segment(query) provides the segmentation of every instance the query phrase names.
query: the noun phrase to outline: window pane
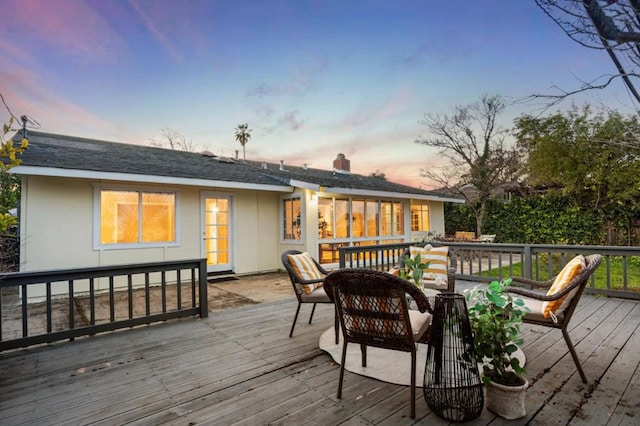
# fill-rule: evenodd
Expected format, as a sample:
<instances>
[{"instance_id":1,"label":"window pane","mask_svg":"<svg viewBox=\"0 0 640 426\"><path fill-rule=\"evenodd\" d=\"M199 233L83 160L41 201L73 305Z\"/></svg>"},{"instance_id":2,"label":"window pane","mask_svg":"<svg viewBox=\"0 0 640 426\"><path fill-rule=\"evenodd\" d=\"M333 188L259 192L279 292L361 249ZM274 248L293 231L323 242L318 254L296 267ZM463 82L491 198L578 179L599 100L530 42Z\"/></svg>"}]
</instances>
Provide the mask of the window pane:
<instances>
[{"instance_id":1,"label":"window pane","mask_svg":"<svg viewBox=\"0 0 640 426\"><path fill-rule=\"evenodd\" d=\"M119 191L103 190L101 193L100 238L101 244L134 243L138 242L138 193L129 191Z\"/></svg>"},{"instance_id":2,"label":"window pane","mask_svg":"<svg viewBox=\"0 0 640 426\"><path fill-rule=\"evenodd\" d=\"M283 238L286 239L301 240L301 203L300 198L295 198L293 199L289 199L283 200Z\"/></svg>"},{"instance_id":3,"label":"window pane","mask_svg":"<svg viewBox=\"0 0 640 426\"><path fill-rule=\"evenodd\" d=\"M333 199L329 198L318 198L318 234L320 239L329 238L333 238L334 233L333 218Z\"/></svg>"},{"instance_id":4,"label":"window pane","mask_svg":"<svg viewBox=\"0 0 640 426\"><path fill-rule=\"evenodd\" d=\"M338 248L350 245L347 243L324 243L319 245L319 263L323 264L338 263L339 261L339 255Z\"/></svg>"},{"instance_id":5,"label":"window pane","mask_svg":"<svg viewBox=\"0 0 640 426\"><path fill-rule=\"evenodd\" d=\"M354 200L352 203L352 218L353 216L352 225L352 232L354 237L361 237L365 236L365 202L361 200Z\"/></svg>"},{"instance_id":6,"label":"window pane","mask_svg":"<svg viewBox=\"0 0 640 426\"><path fill-rule=\"evenodd\" d=\"M426 204L411 205L411 231L421 231L425 232L430 230L429 215L429 206Z\"/></svg>"},{"instance_id":7,"label":"window pane","mask_svg":"<svg viewBox=\"0 0 640 426\"><path fill-rule=\"evenodd\" d=\"M350 231L349 227L350 221L349 208L349 204L348 200L341 200L335 199L335 206L336 238L348 238L350 235Z\"/></svg>"},{"instance_id":8,"label":"window pane","mask_svg":"<svg viewBox=\"0 0 640 426\"><path fill-rule=\"evenodd\" d=\"M379 236L379 228L378 221L379 215L378 209L379 207L379 203L374 201L366 201L366 216L367 236Z\"/></svg>"},{"instance_id":9,"label":"window pane","mask_svg":"<svg viewBox=\"0 0 640 426\"><path fill-rule=\"evenodd\" d=\"M175 195L164 193L142 193L142 242L146 243L155 242L171 242L175 241Z\"/></svg>"},{"instance_id":10,"label":"window pane","mask_svg":"<svg viewBox=\"0 0 640 426\"><path fill-rule=\"evenodd\" d=\"M394 223L394 235L402 235L404 232L404 205L401 203L393 203L393 209L394 215L393 219Z\"/></svg>"},{"instance_id":11,"label":"window pane","mask_svg":"<svg viewBox=\"0 0 640 426\"><path fill-rule=\"evenodd\" d=\"M392 203L388 202L381 202L381 230L382 236L388 236L392 235Z\"/></svg>"}]
</instances>

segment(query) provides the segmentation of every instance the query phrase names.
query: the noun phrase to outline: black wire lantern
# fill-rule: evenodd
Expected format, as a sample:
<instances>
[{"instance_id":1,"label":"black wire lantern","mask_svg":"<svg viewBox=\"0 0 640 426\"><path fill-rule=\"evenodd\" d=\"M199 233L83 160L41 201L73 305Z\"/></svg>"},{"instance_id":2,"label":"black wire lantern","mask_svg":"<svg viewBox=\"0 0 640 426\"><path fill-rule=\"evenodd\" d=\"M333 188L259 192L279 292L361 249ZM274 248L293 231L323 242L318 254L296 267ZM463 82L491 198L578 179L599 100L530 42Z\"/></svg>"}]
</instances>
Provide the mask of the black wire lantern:
<instances>
[{"instance_id":1,"label":"black wire lantern","mask_svg":"<svg viewBox=\"0 0 640 426\"><path fill-rule=\"evenodd\" d=\"M430 339L425 368L423 394L428 407L437 415L445 419L456 422L465 422L481 416L484 404L483 387L475 354L473 336L468 316L465 298L461 294L443 293L435 296L434 312L430 335Z\"/></svg>"}]
</instances>

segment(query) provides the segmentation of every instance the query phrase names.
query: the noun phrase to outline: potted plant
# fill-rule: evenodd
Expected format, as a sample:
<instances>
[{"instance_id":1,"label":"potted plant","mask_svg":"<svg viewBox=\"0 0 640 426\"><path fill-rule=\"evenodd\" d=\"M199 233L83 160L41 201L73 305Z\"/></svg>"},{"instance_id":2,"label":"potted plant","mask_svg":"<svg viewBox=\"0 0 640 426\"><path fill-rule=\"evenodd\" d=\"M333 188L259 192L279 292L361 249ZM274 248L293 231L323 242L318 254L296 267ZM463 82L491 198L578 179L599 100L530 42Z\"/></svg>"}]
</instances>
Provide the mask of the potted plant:
<instances>
[{"instance_id":1,"label":"potted plant","mask_svg":"<svg viewBox=\"0 0 640 426\"><path fill-rule=\"evenodd\" d=\"M469 318L474 338L474 347L478 363L482 366L482 379L486 386L487 409L506 419L517 419L526 415L524 400L528 382L524 375L526 371L514 355L522 341L519 335L522 318L527 310L522 299L513 297L505 289L511 283L511 279L499 281L493 281L486 287L477 287L465 293L467 301Z\"/></svg>"},{"instance_id":2,"label":"potted plant","mask_svg":"<svg viewBox=\"0 0 640 426\"><path fill-rule=\"evenodd\" d=\"M424 270L428 268L429 262L422 262L421 256L418 252L412 259L408 254L403 257L403 267L400 271L400 277L404 279L409 281L413 281L413 284L419 289L423 291L424 289L423 280Z\"/></svg>"}]
</instances>

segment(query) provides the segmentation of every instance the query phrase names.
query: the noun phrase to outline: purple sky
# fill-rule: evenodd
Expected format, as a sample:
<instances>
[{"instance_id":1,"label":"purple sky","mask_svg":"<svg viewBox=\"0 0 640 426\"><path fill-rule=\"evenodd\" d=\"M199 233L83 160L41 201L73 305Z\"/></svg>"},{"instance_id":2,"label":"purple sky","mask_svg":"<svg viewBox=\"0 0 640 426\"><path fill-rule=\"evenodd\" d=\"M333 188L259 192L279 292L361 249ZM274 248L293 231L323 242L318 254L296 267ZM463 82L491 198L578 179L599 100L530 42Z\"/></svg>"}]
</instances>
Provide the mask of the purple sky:
<instances>
[{"instance_id":1,"label":"purple sky","mask_svg":"<svg viewBox=\"0 0 640 426\"><path fill-rule=\"evenodd\" d=\"M537 92L549 92L552 85L570 89L615 69L604 52L589 50L570 40L531 0L443 1L439 0L403 1L203 0L1 0L0 5L0 90L15 115L27 114L41 123L41 131L146 145L166 127L180 133L200 148L229 156L242 147L234 140L234 128L245 121L253 131L246 158L329 169L338 152L350 159L353 172L367 174L379 170L395 181L429 188L429 183L420 178L420 169L444 165L437 152L413 142L426 131L418 122L427 113L449 113L453 106L477 101L482 94L502 95L509 101ZM618 82L605 92L595 92L572 99L577 103L604 104L629 114L629 97ZM539 104L510 104L501 121L506 128L521 113L539 113ZM0 119L5 122L10 115L1 108Z\"/></svg>"}]
</instances>

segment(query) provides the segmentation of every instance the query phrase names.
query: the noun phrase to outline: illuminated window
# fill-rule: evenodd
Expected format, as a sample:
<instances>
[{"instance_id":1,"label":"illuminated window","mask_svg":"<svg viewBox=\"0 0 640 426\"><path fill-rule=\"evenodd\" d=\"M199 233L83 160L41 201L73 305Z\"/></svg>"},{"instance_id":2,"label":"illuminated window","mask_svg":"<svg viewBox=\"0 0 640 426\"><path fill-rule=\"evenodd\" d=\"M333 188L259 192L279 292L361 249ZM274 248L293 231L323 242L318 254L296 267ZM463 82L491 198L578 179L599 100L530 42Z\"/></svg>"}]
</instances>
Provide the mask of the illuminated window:
<instances>
[{"instance_id":1,"label":"illuminated window","mask_svg":"<svg viewBox=\"0 0 640 426\"><path fill-rule=\"evenodd\" d=\"M365 199L342 199L326 197L318 197L318 230L320 263L328 263L337 262L338 256L338 248L342 246L390 243L400 242L404 240L404 206L403 202Z\"/></svg>"},{"instance_id":2,"label":"illuminated window","mask_svg":"<svg viewBox=\"0 0 640 426\"><path fill-rule=\"evenodd\" d=\"M176 194L172 192L148 192L128 190L99 189L99 237L100 245L106 246L117 245L163 245L176 243Z\"/></svg>"},{"instance_id":3,"label":"illuminated window","mask_svg":"<svg viewBox=\"0 0 640 426\"><path fill-rule=\"evenodd\" d=\"M430 230L429 213L429 206L426 204L411 204L411 231L421 231L426 232Z\"/></svg>"},{"instance_id":4,"label":"illuminated window","mask_svg":"<svg viewBox=\"0 0 640 426\"><path fill-rule=\"evenodd\" d=\"M354 237L365 237L365 202L362 200L352 200L352 216L353 220L352 227L352 233Z\"/></svg>"},{"instance_id":5,"label":"illuminated window","mask_svg":"<svg viewBox=\"0 0 640 426\"><path fill-rule=\"evenodd\" d=\"M283 214L283 239L288 240L300 240L302 227L301 222L301 202L299 197L295 198L285 199L282 200Z\"/></svg>"}]
</instances>

